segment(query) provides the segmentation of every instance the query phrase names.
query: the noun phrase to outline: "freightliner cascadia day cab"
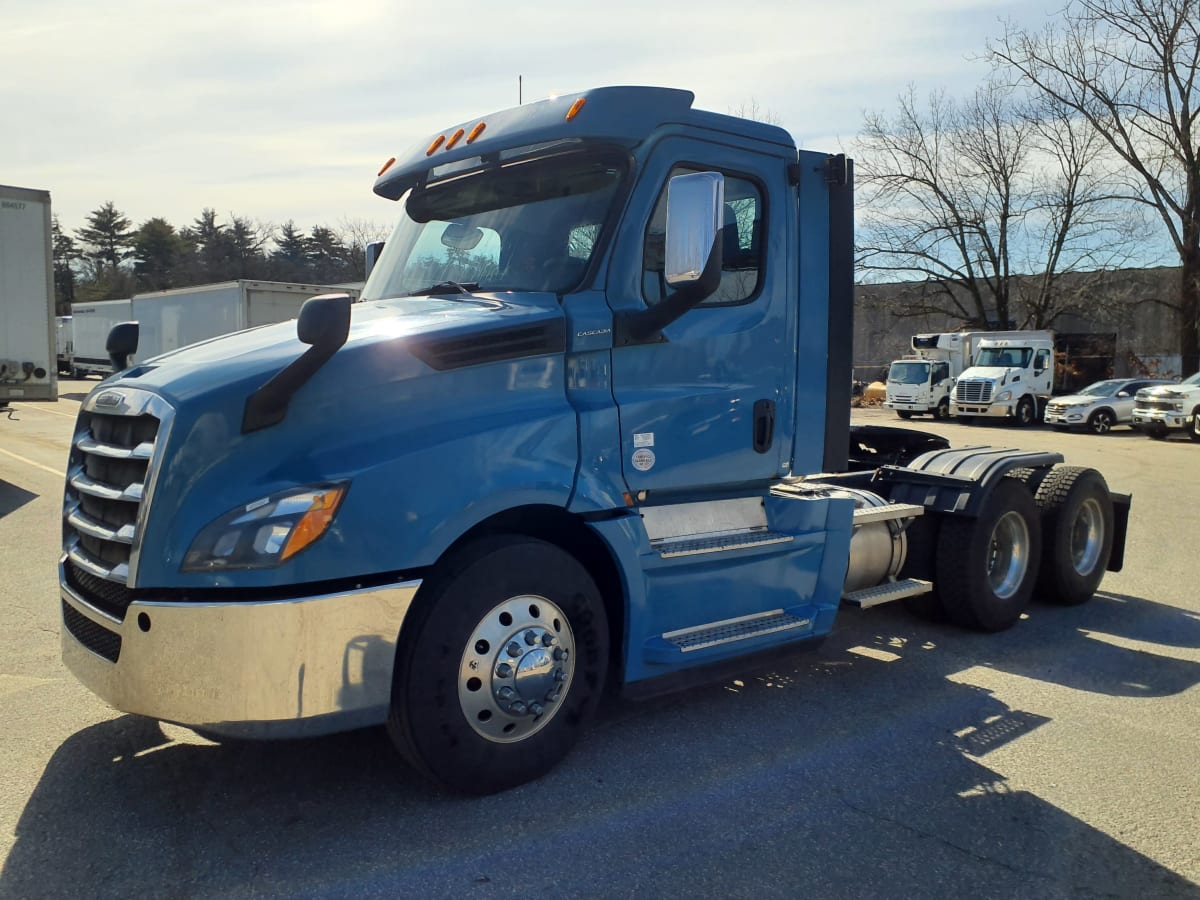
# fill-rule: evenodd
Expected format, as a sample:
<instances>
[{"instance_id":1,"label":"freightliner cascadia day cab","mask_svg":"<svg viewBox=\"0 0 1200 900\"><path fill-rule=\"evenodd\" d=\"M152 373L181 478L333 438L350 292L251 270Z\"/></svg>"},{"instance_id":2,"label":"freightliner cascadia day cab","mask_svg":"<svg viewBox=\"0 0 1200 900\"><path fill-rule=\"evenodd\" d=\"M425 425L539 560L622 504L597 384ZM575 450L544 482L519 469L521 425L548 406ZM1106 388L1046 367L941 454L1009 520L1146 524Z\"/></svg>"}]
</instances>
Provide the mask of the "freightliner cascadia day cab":
<instances>
[{"instance_id":1,"label":"freightliner cascadia day cab","mask_svg":"<svg viewBox=\"0 0 1200 900\"><path fill-rule=\"evenodd\" d=\"M84 684L117 708L223 736L294 736L386 723L402 756L435 782L463 792L494 792L542 775L569 751L606 688L641 697L727 673L813 643L829 633L842 603L869 606L891 600L986 631L1014 625L1036 591L1054 602L1082 603L1121 561L1129 502L1093 470L1066 466L1058 453L950 449L942 439L910 431L850 427L853 168L844 157L798 150L784 129L694 109L689 91L608 87L510 109L449 128L384 166L374 190L397 204L398 221L356 305L338 294L309 299L296 323L264 327L144 361L98 386L82 406L69 463L60 576L65 662ZM114 333L114 355L133 349Z\"/></svg>"},{"instance_id":2,"label":"freightliner cascadia day cab","mask_svg":"<svg viewBox=\"0 0 1200 900\"><path fill-rule=\"evenodd\" d=\"M965 370L956 381L950 404L950 415L962 421L968 421L976 417L1003 418L1022 427L1040 421L1045 406L1054 392L1054 333L1047 331L1027 331L984 338L979 343L971 367Z\"/></svg>"},{"instance_id":3,"label":"freightliner cascadia day cab","mask_svg":"<svg viewBox=\"0 0 1200 900\"><path fill-rule=\"evenodd\" d=\"M891 362L888 372L884 408L894 410L900 418L908 419L913 415L929 414L938 419L948 419L950 414L950 395L956 379L970 367L980 340L1021 336L1021 332L1002 332L984 331L923 334L913 335L910 342L913 351L912 355Z\"/></svg>"}]
</instances>

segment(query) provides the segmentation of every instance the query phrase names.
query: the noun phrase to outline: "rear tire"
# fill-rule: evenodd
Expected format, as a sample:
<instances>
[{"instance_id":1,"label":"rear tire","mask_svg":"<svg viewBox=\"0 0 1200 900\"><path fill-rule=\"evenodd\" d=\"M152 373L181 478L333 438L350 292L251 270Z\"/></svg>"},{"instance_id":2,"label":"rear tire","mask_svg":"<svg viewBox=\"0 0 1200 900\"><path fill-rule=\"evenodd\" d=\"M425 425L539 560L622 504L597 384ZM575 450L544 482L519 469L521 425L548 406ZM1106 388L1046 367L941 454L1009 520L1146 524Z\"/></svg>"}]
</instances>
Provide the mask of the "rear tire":
<instances>
[{"instance_id":1,"label":"rear tire","mask_svg":"<svg viewBox=\"0 0 1200 900\"><path fill-rule=\"evenodd\" d=\"M425 587L402 630L397 651L388 728L399 752L419 771L437 784L468 794L490 794L542 777L566 756L594 712L606 680L609 634L602 598L588 571L572 556L548 542L520 536L498 536L480 540L447 559Z\"/></svg>"},{"instance_id":2,"label":"rear tire","mask_svg":"<svg viewBox=\"0 0 1200 900\"><path fill-rule=\"evenodd\" d=\"M943 523L938 540L936 567L939 595L948 616L956 623L965 627L992 632L1007 629L1017 622L1028 606L1036 581L1042 550L1041 520L1032 494L1018 479L1002 478L985 501L977 519Z\"/></svg>"},{"instance_id":3,"label":"rear tire","mask_svg":"<svg viewBox=\"0 0 1200 900\"><path fill-rule=\"evenodd\" d=\"M1036 502L1042 513L1043 539L1042 567L1036 587L1040 598L1060 605L1079 605L1092 598L1107 568L1114 536L1114 518L1111 497L1104 479L1095 469L1061 465L1053 467L1037 489Z\"/></svg>"}]
</instances>

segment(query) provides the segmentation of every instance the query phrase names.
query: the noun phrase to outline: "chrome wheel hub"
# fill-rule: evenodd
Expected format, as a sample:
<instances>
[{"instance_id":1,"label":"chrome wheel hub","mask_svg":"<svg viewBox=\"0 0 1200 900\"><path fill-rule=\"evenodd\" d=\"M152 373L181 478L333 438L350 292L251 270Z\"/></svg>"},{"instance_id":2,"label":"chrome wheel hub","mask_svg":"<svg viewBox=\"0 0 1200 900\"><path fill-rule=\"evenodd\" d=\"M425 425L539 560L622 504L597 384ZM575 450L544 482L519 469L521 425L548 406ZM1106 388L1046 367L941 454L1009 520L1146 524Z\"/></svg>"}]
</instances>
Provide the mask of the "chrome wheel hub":
<instances>
[{"instance_id":1,"label":"chrome wheel hub","mask_svg":"<svg viewBox=\"0 0 1200 900\"><path fill-rule=\"evenodd\" d=\"M1089 575L1095 568L1100 558L1103 542L1103 517L1099 501L1089 497L1082 505L1072 526L1070 551L1073 568L1081 576Z\"/></svg>"},{"instance_id":2,"label":"chrome wheel hub","mask_svg":"<svg viewBox=\"0 0 1200 900\"><path fill-rule=\"evenodd\" d=\"M1007 599L1015 594L1023 583L1029 560L1030 539L1028 527L1023 517L1015 511L1010 511L1000 518L992 532L987 566L989 583L995 595L1002 599Z\"/></svg>"},{"instance_id":3,"label":"chrome wheel hub","mask_svg":"<svg viewBox=\"0 0 1200 900\"><path fill-rule=\"evenodd\" d=\"M575 644L568 621L560 609L546 598L532 595L521 595L499 604L484 617L470 635L461 659L458 682L458 697L465 717L475 731L488 740L503 743L521 741L545 727L558 711L570 685L574 667Z\"/></svg>"}]
</instances>

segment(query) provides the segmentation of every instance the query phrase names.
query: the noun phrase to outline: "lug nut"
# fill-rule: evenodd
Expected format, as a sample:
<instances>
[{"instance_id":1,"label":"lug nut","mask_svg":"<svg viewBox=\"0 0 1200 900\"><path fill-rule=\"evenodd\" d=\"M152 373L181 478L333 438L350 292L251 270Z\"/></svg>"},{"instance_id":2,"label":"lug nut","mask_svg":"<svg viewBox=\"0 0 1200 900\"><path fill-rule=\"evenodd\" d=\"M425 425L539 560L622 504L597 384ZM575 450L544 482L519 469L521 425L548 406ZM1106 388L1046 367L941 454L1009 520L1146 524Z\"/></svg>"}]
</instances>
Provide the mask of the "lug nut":
<instances>
[{"instance_id":1,"label":"lug nut","mask_svg":"<svg viewBox=\"0 0 1200 900\"><path fill-rule=\"evenodd\" d=\"M529 705L529 712L535 717L540 717L543 713L544 709L540 703L534 702Z\"/></svg>"},{"instance_id":2,"label":"lug nut","mask_svg":"<svg viewBox=\"0 0 1200 900\"><path fill-rule=\"evenodd\" d=\"M553 635L549 632L545 632L542 636L541 641L543 646L548 647L554 643L555 639Z\"/></svg>"},{"instance_id":3,"label":"lug nut","mask_svg":"<svg viewBox=\"0 0 1200 900\"><path fill-rule=\"evenodd\" d=\"M559 683L565 682L566 678L566 672L562 669L556 669L554 672L554 680Z\"/></svg>"},{"instance_id":4,"label":"lug nut","mask_svg":"<svg viewBox=\"0 0 1200 900\"><path fill-rule=\"evenodd\" d=\"M510 657L516 658L520 656L523 652L520 644L514 641L507 646L506 651Z\"/></svg>"},{"instance_id":5,"label":"lug nut","mask_svg":"<svg viewBox=\"0 0 1200 900\"><path fill-rule=\"evenodd\" d=\"M537 634L532 630L527 630L524 635L524 640L527 646L534 646L537 642Z\"/></svg>"},{"instance_id":6,"label":"lug nut","mask_svg":"<svg viewBox=\"0 0 1200 900\"><path fill-rule=\"evenodd\" d=\"M511 700L515 693L514 689L505 685L497 692L497 696L504 701Z\"/></svg>"},{"instance_id":7,"label":"lug nut","mask_svg":"<svg viewBox=\"0 0 1200 900\"><path fill-rule=\"evenodd\" d=\"M562 648L556 647L553 651L552 656L555 661L558 661L562 659L564 655L564 652Z\"/></svg>"},{"instance_id":8,"label":"lug nut","mask_svg":"<svg viewBox=\"0 0 1200 900\"><path fill-rule=\"evenodd\" d=\"M518 699L511 704L508 711L514 715L524 715L527 711L526 703Z\"/></svg>"},{"instance_id":9,"label":"lug nut","mask_svg":"<svg viewBox=\"0 0 1200 900\"><path fill-rule=\"evenodd\" d=\"M496 670L496 676L503 679L510 678L513 672L512 666L507 663L501 663Z\"/></svg>"},{"instance_id":10,"label":"lug nut","mask_svg":"<svg viewBox=\"0 0 1200 900\"><path fill-rule=\"evenodd\" d=\"M545 696L545 700L549 702L554 702L557 698L559 689L556 687L547 692Z\"/></svg>"}]
</instances>

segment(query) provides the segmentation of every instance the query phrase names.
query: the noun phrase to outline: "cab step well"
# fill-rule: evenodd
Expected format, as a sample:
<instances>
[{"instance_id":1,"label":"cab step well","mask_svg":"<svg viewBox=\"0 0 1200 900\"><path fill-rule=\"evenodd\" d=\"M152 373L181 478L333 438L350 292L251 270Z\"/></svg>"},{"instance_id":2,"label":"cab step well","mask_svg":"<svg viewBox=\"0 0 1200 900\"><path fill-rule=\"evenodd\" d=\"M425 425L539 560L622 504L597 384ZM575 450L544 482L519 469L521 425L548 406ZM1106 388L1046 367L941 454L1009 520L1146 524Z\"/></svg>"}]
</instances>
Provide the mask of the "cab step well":
<instances>
[{"instance_id":1,"label":"cab step well","mask_svg":"<svg viewBox=\"0 0 1200 900\"><path fill-rule=\"evenodd\" d=\"M689 628L664 633L661 637L662 642L673 647L679 652L688 653L707 648L785 631L812 628L812 617L777 609L753 615L724 620Z\"/></svg>"}]
</instances>

